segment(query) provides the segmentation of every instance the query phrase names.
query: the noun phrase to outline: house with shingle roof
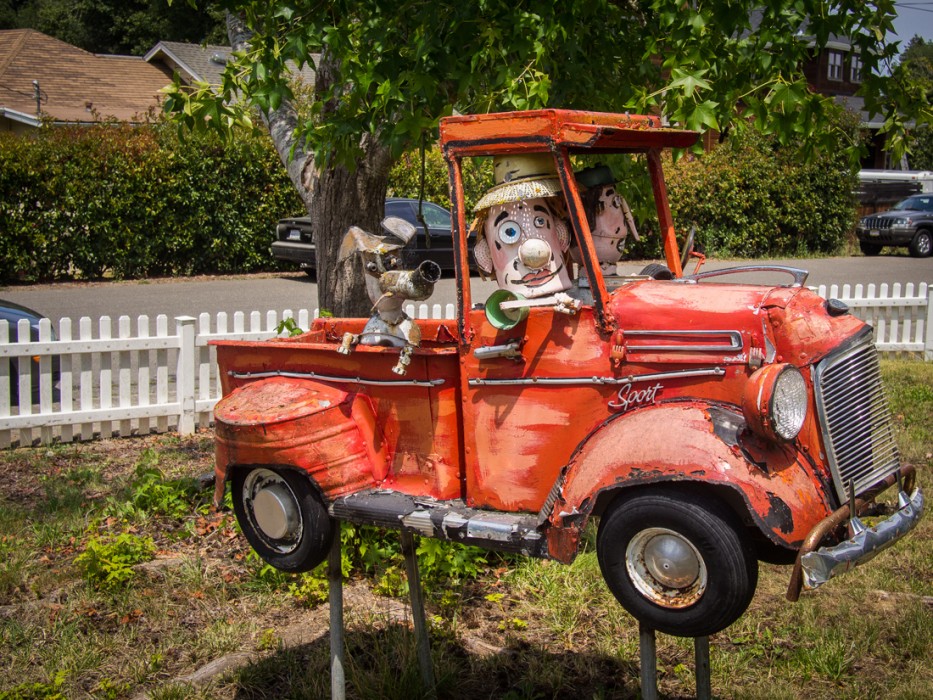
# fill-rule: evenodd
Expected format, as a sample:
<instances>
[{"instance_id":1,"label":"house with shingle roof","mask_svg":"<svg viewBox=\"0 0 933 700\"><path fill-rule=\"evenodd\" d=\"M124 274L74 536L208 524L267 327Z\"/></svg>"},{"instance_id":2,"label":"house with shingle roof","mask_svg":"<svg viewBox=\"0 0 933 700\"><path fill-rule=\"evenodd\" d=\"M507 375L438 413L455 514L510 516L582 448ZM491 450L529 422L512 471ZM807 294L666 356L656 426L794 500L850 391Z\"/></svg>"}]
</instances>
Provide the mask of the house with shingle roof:
<instances>
[{"instance_id":1,"label":"house with shingle roof","mask_svg":"<svg viewBox=\"0 0 933 700\"><path fill-rule=\"evenodd\" d=\"M183 83L191 85L196 82L205 82L211 85L220 85L221 75L231 50L229 46L191 44L182 42L160 41L144 56L144 61L166 65L171 72L177 72Z\"/></svg>"},{"instance_id":2,"label":"house with shingle roof","mask_svg":"<svg viewBox=\"0 0 933 700\"><path fill-rule=\"evenodd\" d=\"M228 46L190 44L181 42L160 42L143 57L94 54L31 29L0 30L0 131L22 132L39 126L47 119L53 124L90 124L107 118L132 123L143 121L150 109L158 109L159 90L171 82L174 73L178 74L182 82L189 85L199 81L218 86L230 50ZM313 86L315 73L309 65L297 75L305 85Z\"/></svg>"},{"instance_id":3,"label":"house with shingle roof","mask_svg":"<svg viewBox=\"0 0 933 700\"><path fill-rule=\"evenodd\" d=\"M56 124L86 124L110 118L125 122L143 121L147 112L158 105L159 90L171 81L171 72L164 64L148 62L139 57L94 54L34 30L0 30L0 131L23 131L39 126L44 119Z\"/></svg>"}]
</instances>

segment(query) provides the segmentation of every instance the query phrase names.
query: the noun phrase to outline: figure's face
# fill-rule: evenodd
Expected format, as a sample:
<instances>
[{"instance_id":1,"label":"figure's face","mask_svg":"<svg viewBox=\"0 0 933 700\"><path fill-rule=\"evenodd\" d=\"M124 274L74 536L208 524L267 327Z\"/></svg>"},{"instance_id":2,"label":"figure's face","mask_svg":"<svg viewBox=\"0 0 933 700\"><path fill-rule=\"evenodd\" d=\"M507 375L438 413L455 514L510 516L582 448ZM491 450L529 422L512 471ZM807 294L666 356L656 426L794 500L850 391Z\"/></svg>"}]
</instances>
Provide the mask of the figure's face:
<instances>
[{"instance_id":1,"label":"figure's face","mask_svg":"<svg viewBox=\"0 0 933 700\"><path fill-rule=\"evenodd\" d=\"M569 233L566 225L556 214L547 197L493 206L489 209L484 228L485 240L477 243L476 257L481 268L494 270L500 287L530 298L541 297L568 289L572 283L562 255L569 245Z\"/></svg>"},{"instance_id":2,"label":"figure's face","mask_svg":"<svg viewBox=\"0 0 933 700\"><path fill-rule=\"evenodd\" d=\"M592 232L597 255L600 262L605 263L616 263L621 257L621 252L622 245L628 233L620 197L614 185L603 185L599 196L594 228Z\"/></svg>"}]
</instances>

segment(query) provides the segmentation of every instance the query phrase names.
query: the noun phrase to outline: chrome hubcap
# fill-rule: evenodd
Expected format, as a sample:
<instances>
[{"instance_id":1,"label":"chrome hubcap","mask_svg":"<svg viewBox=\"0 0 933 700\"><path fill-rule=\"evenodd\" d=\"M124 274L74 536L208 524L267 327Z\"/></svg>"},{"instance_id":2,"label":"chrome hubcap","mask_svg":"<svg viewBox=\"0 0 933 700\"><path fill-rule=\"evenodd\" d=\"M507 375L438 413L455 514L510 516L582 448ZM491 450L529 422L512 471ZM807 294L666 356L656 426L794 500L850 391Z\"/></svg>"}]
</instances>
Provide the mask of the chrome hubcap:
<instances>
[{"instance_id":1,"label":"chrome hubcap","mask_svg":"<svg viewBox=\"0 0 933 700\"><path fill-rule=\"evenodd\" d=\"M268 469L255 469L247 477L244 485L243 502L257 531L270 546L281 553L289 553L297 547L302 525L300 506L294 493L281 476Z\"/></svg>"},{"instance_id":2,"label":"chrome hubcap","mask_svg":"<svg viewBox=\"0 0 933 700\"><path fill-rule=\"evenodd\" d=\"M648 528L636 534L629 543L626 552L626 566L630 579L641 594L656 604L670 608L683 608L694 604L702 597L707 585L707 570L702 557L694 545L681 534L667 528Z\"/></svg>"},{"instance_id":3,"label":"chrome hubcap","mask_svg":"<svg viewBox=\"0 0 933 700\"><path fill-rule=\"evenodd\" d=\"M917 243L918 243L917 247L919 252L924 255L928 254L933 246L933 240L930 235L921 235Z\"/></svg>"}]
</instances>

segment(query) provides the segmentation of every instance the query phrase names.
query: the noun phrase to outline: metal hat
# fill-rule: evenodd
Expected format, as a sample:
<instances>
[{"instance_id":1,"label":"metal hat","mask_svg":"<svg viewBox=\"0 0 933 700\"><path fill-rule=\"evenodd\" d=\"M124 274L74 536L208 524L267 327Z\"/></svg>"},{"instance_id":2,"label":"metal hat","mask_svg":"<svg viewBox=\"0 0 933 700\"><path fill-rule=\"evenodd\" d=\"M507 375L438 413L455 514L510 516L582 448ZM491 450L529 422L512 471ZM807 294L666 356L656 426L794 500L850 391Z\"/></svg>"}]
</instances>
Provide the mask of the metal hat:
<instances>
[{"instance_id":1,"label":"metal hat","mask_svg":"<svg viewBox=\"0 0 933 700\"><path fill-rule=\"evenodd\" d=\"M577 182L588 188L604 185L615 184L616 181L609 167L598 163L596 166L588 167L576 173L576 178Z\"/></svg>"},{"instance_id":2,"label":"metal hat","mask_svg":"<svg viewBox=\"0 0 933 700\"><path fill-rule=\"evenodd\" d=\"M496 185L486 192L474 208L475 212L497 205L529 199L555 196L562 191L552 155L546 154L526 154L495 157L493 166Z\"/></svg>"}]
</instances>

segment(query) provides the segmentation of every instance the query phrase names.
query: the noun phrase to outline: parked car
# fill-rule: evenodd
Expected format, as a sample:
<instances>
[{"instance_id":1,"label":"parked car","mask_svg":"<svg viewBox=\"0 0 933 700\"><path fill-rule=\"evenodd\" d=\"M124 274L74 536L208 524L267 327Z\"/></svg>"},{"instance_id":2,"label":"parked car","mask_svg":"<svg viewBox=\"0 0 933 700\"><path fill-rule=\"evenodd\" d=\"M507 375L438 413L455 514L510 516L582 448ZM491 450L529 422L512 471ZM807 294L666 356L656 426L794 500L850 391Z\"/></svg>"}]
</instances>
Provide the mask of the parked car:
<instances>
[{"instance_id":1,"label":"parked car","mask_svg":"<svg viewBox=\"0 0 933 700\"><path fill-rule=\"evenodd\" d=\"M870 215L861 219L857 227L856 232L861 250L865 255L871 256L878 255L884 246L906 246L913 257L929 257L933 251L933 193L919 193L910 196L897 203L891 210Z\"/></svg>"},{"instance_id":2,"label":"parked car","mask_svg":"<svg viewBox=\"0 0 933 700\"><path fill-rule=\"evenodd\" d=\"M30 341L35 342L39 341L39 321L45 317L41 314L27 307L8 301L0 300L0 321L7 321L9 325L8 330L8 339L13 342L17 337L17 329L19 321L23 319L29 321L30 331ZM9 358L9 376L11 404L16 405L19 401L19 392L20 358ZM38 403L40 399L40 364L38 356L33 356L31 363L31 385L32 403ZM57 358L53 358L52 371L53 400L58 400L58 393L57 389L60 377L60 365ZM54 329L52 329L52 338L57 339Z\"/></svg>"},{"instance_id":3,"label":"parked car","mask_svg":"<svg viewBox=\"0 0 933 700\"><path fill-rule=\"evenodd\" d=\"M425 260L433 260L444 270L454 270L453 241L451 230L451 215L448 210L432 202L424 201L422 205L423 218L428 230L418 221L418 199L388 198L386 202L385 215L399 217L414 225L417 230L417 236L405 249L403 259L406 267L415 267ZM272 243L271 251L274 258L281 261L297 263L311 276L316 275L316 252L310 216L283 218L277 223L276 240Z\"/></svg>"}]
</instances>

